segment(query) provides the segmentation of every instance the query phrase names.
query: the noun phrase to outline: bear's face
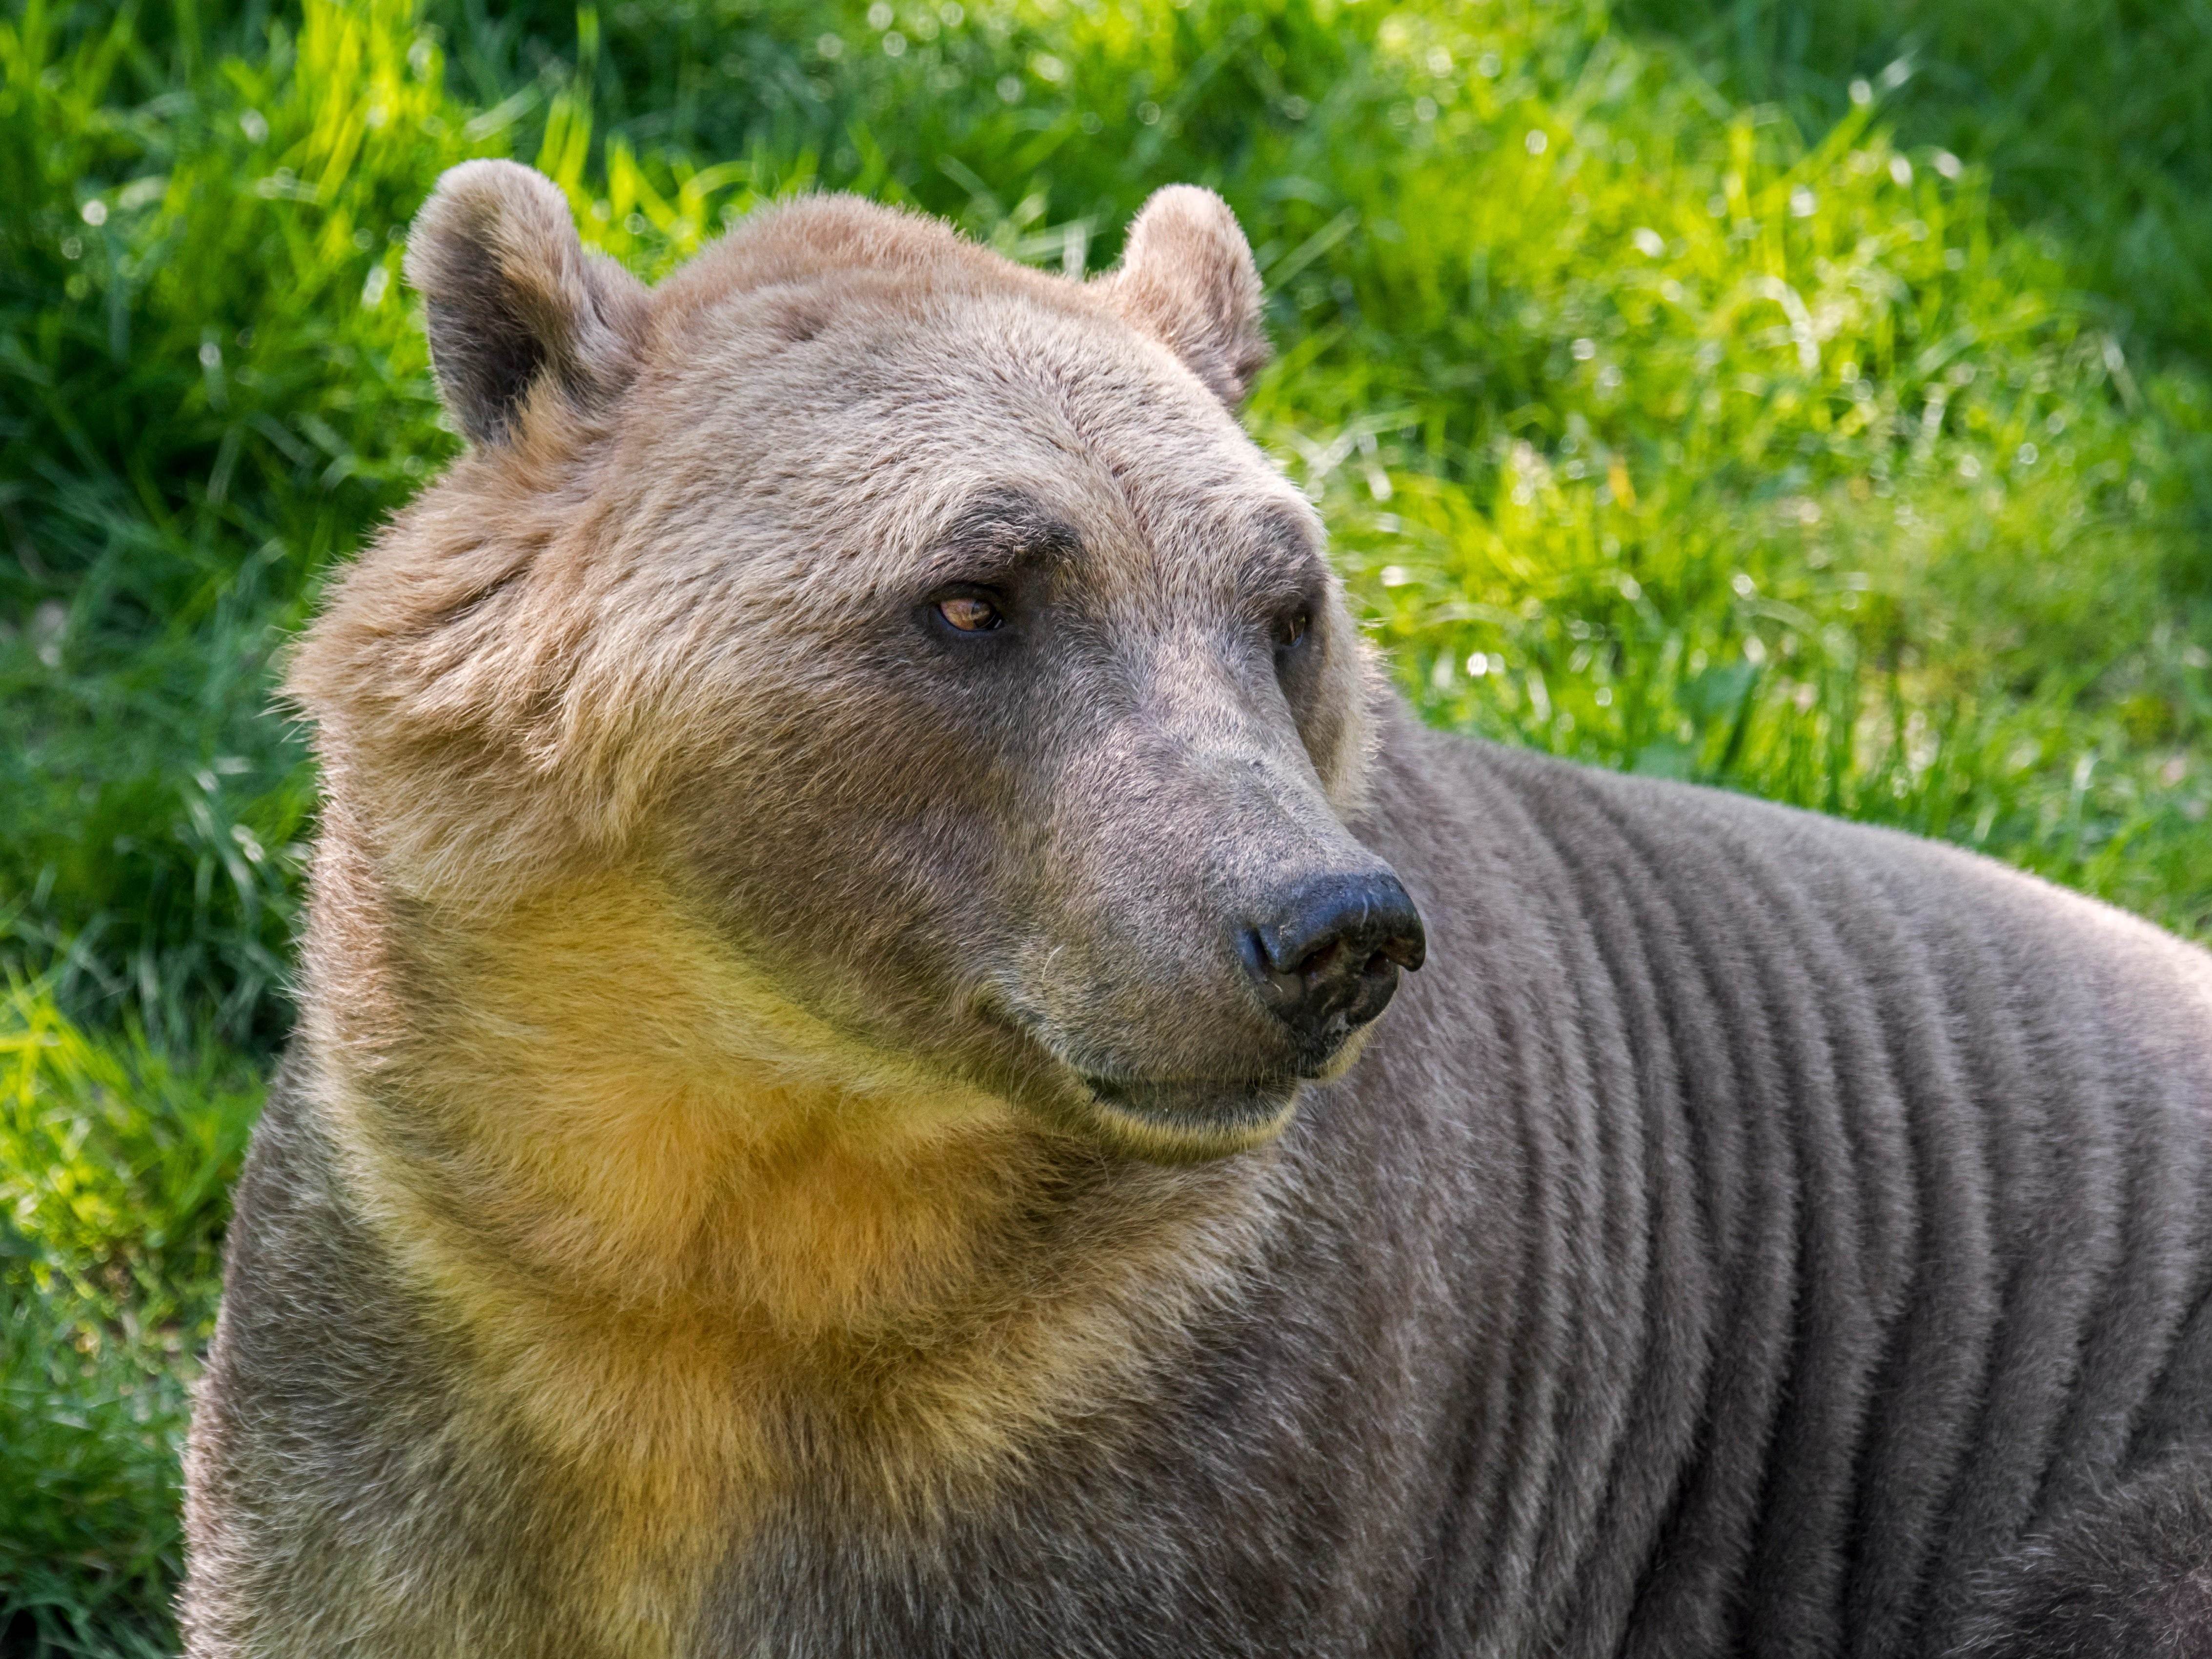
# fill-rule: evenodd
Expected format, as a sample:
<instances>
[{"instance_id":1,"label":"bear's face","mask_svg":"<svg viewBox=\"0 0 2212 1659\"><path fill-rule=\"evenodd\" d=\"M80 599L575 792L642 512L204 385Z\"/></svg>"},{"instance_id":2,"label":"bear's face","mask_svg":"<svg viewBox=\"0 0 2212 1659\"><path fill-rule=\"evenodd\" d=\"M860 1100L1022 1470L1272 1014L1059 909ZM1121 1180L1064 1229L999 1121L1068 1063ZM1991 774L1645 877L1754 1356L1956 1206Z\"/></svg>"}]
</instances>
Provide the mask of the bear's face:
<instances>
[{"instance_id":1,"label":"bear's face","mask_svg":"<svg viewBox=\"0 0 2212 1659\"><path fill-rule=\"evenodd\" d=\"M472 163L441 187L410 250L449 404L477 448L391 538L427 562L436 527L469 535L467 581L416 567L417 635L387 616L380 649L334 662L360 577L308 643L296 676L336 774L360 776L349 811L375 819L400 878L448 894L526 885L532 871L595 863L649 868L690 917L788 1000L845 1038L1151 1156L1212 1156L1267 1137L1285 1121L1301 1082L1340 1066L1421 949L1419 922L1396 878L1344 826L1358 800L1369 672L1308 505L1241 433L1229 409L1257 362L1256 278L1227 210L1200 191L1164 191L1135 228L1122 270L1085 286L1012 267L926 221L842 199L810 201L763 215L649 295L582 252L552 187L523 169ZM361 799L375 776L387 792L478 799L441 824ZM497 871L462 849L498 844Z\"/></svg>"}]
</instances>

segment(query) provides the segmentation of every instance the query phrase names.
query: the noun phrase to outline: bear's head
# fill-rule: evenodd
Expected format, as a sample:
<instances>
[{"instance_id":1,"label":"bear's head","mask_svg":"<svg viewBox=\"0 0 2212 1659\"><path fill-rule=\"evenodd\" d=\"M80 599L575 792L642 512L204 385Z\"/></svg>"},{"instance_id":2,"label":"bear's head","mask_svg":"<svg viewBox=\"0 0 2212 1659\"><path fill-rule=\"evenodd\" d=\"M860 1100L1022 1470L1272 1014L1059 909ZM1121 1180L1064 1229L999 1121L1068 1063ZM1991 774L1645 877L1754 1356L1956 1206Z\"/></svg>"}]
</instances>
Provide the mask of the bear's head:
<instances>
[{"instance_id":1,"label":"bear's head","mask_svg":"<svg viewBox=\"0 0 2212 1659\"><path fill-rule=\"evenodd\" d=\"M1420 919L1393 872L1353 836L1375 680L1307 502L1240 429L1233 411L1265 356L1254 259L1224 203L1188 186L1159 191L1133 224L1119 270L1085 283L1018 267L927 218L832 196L763 210L653 290L580 245L562 194L521 166L474 161L447 174L412 232L406 270L422 295L441 393L470 449L350 571L296 656L290 689L317 724L331 829L417 930L466 929L544 902L638 907L670 963L744 986L763 1064L811 1065L830 1086L863 1091L921 1078L1018 1107L1059 1127L1152 1158L1211 1157L1263 1140L1286 1121L1302 1083L1340 1068L1424 948ZM639 1020L670 1018L639 983Z\"/></svg>"}]
</instances>

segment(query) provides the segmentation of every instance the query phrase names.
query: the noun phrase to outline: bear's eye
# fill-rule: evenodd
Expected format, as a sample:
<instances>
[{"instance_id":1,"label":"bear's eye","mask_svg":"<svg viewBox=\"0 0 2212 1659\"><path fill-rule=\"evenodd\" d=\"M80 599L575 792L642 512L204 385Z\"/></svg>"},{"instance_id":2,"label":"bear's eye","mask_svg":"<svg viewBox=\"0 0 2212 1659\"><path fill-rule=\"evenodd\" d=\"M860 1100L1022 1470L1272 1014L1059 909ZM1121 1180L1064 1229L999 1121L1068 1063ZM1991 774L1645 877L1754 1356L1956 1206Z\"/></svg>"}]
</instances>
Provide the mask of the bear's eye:
<instances>
[{"instance_id":1,"label":"bear's eye","mask_svg":"<svg viewBox=\"0 0 2212 1659\"><path fill-rule=\"evenodd\" d=\"M966 633L987 632L1000 627L1004 621L1003 614L993 602L987 599L973 595L956 595L939 600L935 606L938 614L954 629Z\"/></svg>"},{"instance_id":2,"label":"bear's eye","mask_svg":"<svg viewBox=\"0 0 2212 1659\"><path fill-rule=\"evenodd\" d=\"M1275 629L1275 645L1278 652L1286 652L1298 644L1306 635L1311 625L1311 614L1309 609L1302 607L1278 620Z\"/></svg>"}]
</instances>

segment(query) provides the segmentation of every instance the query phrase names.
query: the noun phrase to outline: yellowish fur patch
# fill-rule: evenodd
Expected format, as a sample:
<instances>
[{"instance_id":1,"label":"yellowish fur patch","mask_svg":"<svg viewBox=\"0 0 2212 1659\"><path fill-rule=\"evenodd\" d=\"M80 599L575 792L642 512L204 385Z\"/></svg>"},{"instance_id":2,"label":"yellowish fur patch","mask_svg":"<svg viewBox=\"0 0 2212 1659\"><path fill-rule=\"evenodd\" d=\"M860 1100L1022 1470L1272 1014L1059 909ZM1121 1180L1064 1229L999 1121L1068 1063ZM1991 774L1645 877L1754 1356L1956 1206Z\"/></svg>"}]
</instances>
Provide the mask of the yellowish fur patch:
<instances>
[{"instance_id":1,"label":"yellowish fur patch","mask_svg":"<svg viewBox=\"0 0 2212 1659\"><path fill-rule=\"evenodd\" d=\"M341 1010L321 1022L327 1109L374 1225L468 1335L485 1420L519 1419L568 1474L579 1611L618 1654L678 1652L711 1572L774 1492L834 1456L895 1510L930 1506L1006 1468L1038 1431L1107 1402L1162 1355L1200 1300L1226 1292L1231 1263L1249 1248L1248 1206L1220 1201L1254 1171L1123 1170L1049 1137L1004 1102L927 1077L844 1038L783 997L648 879L607 878L571 884L442 938L435 957L382 966L412 983L365 987L353 954L357 1026ZM1126 1189L1103 1205L1091 1189L1077 1216L1070 1165ZM1039 1251L1058 1204L1082 1237ZM349 885L331 864L318 871L319 901L335 903Z\"/></svg>"}]
</instances>

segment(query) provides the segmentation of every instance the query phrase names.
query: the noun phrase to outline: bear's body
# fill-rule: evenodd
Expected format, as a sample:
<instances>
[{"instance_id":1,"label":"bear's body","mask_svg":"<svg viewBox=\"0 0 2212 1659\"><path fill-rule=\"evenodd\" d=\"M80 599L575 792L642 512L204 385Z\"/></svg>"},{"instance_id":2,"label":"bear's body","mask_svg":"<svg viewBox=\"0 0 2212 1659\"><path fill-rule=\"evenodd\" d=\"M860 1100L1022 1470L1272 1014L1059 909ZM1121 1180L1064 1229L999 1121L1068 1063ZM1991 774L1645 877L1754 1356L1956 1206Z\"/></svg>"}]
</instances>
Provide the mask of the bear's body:
<instances>
[{"instance_id":1,"label":"bear's body","mask_svg":"<svg viewBox=\"0 0 2212 1659\"><path fill-rule=\"evenodd\" d=\"M732 461L748 511L834 515L824 478L877 498L878 537L1045 557L1056 574L925 586L918 629L1004 613L987 675L858 615L895 573L836 588L757 523L723 532L653 354L728 300L599 294L521 182L501 175L422 263L447 389L483 451L353 575L297 671L331 776L308 933L307 1017L240 1187L225 1308L193 1431L186 1625L194 1656L946 1655L2184 1656L2212 1650L2212 959L2119 914L1953 850L1702 790L1599 774L1421 731L1365 676L1330 588L1301 587L1267 688L1194 572L1237 512L1277 515L1221 578L1242 593L1306 545L1222 411L1251 372L1249 270L1199 205L1155 219L1096 316L910 222L837 203L801 209L733 254L776 273L727 289L798 351L868 306L891 315L951 266L1051 315L991 330L1068 400L1049 465L1022 452L1037 422L933 457L929 411L896 398L787 462ZM1263 872L1326 865L1379 893L1378 854L1419 906L1429 958L1360 1048L1371 998L1287 1060L1261 1014L1329 969L1225 956L1214 914L1246 915ZM526 294L515 337L456 347L481 246ZM853 434L908 428L957 509L930 520ZM1146 336L1094 376L1061 347L1060 325ZM785 577L722 612L717 559L755 568L788 556ZM1378 933L1360 986L1419 960L1419 940ZM1166 465L1200 478L1187 501L1146 471Z\"/></svg>"}]
</instances>

